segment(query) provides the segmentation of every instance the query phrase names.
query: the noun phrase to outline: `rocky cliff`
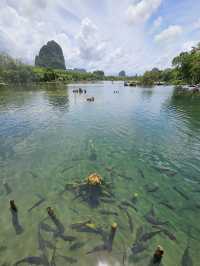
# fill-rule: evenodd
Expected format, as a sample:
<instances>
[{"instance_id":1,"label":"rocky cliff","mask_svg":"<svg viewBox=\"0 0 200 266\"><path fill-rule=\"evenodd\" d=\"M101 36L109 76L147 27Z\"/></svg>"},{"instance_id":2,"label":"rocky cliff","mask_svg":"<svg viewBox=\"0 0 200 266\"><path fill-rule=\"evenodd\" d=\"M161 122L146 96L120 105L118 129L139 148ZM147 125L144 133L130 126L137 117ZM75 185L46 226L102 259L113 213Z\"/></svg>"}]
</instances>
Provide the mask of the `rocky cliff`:
<instances>
[{"instance_id":1,"label":"rocky cliff","mask_svg":"<svg viewBox=\"0 0 200 266\"><path fill-rule=\"evenodd\" d=\"M57 44L54 40L50 41L40 49L39 56L38 54L35 58L35 66L46 67L46 68L61 69L65 70L66 69L65 65L65 61L62 49L59 44Z\"/></svg>"}]
</instances>

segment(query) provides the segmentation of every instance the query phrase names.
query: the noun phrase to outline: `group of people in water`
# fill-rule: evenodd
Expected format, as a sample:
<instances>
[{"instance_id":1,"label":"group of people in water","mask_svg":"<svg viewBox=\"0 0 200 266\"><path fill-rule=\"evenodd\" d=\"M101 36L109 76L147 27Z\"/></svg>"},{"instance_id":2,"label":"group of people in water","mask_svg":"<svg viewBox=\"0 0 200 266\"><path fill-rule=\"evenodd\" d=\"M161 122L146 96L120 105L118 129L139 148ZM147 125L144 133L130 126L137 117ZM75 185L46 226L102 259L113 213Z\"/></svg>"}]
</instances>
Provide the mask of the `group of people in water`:
<instances>
[{"instance_id":1,"label":"group of people in water","mask_svg":"<svg viewBox=\"0 0 200 266\"><path fill-rule=\"evenodd\" d=\"M86 94L87 92L87 90L85 89L80 88L78 89L73 90L73 93L77 93L82 94L82 93Z\"/></svg>"},{"instance_id":2,"label":"group of people in water","mask_svg":"<svg viewBox=\"0 0 200 266\"><path fill-rule=\"evenodd\" d=\"M87 94L87 90L86 89L78 88L79 89L74 89L73 92L74 94L78 93L79 94ZM94 102L94 97L88 97L86 100L89 102Z\"/></svg>"}]
</instances>

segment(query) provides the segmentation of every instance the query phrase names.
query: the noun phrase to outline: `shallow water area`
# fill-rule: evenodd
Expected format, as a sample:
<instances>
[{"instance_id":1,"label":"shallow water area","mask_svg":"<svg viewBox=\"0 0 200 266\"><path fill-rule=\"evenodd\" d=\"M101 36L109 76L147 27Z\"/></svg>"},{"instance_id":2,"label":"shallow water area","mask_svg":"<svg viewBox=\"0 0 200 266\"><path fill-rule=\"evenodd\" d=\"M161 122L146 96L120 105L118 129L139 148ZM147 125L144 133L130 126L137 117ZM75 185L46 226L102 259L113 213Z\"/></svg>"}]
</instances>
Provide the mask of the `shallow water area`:
<instances>
[{"instance_id":1,"label":"shallow water area","mask_svg":"<svg viewBox=\"0 0 200 266\"><path fill-rule=\"evenodd\" d=\"M1 211L0 222L0 265L12 265L26 258L20 265L89 265L152 265L151 260L156 247L160 244L164 249L162 266L187 265L192 261L197 266L200 259L200 203L200 99L188 99L175 96L173 86L163 86L150 88L132 87L124 87L123 82L98 82L100 83L31 85L0 89L0 207ZM104 190L94 205L87 197L88 192L78 198L76 190L66 190L66 184L84 183L89 175L95 172L99 173L109 188ZM103 250L91 252L95 247L103 245L110 235L110 227L115 221L118 225L112 251ZM90 230L75 230L71 224L89 221ZM47 206L52 206L59 222L59 226L49 217L46 210ZM14 199L18 209L17 216L9 210L9 199ZM72 93L80 87L87 90L86 94ZM69 241L61 236L72 236L77 239ZM86 98L94 96L95 102L87 102ZM154 236L148 234L158 231Z\"/></svg>"}]
</instances>

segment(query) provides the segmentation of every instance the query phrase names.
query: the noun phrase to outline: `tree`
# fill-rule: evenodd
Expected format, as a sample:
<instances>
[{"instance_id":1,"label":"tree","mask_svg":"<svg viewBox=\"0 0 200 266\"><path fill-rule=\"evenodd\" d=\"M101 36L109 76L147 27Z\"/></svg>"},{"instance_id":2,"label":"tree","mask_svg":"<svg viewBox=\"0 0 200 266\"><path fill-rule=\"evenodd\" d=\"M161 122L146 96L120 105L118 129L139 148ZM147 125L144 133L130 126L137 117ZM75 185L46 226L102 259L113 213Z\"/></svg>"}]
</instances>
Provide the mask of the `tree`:
<instances>
[{"instance_id":1,"label":"tree","mask_svg":"<svg viewBox=\"0 0 200 266\"><path fill-rule=\"evenodd\" d=\"M191 51L189 52L185 52L181 53L176 57L173 59L172 64L175 68L176 69L178 74L178 78L188 83L195 84L199 83L200 81L200 44L198 44L197 47L193 47Z\"/></svg>"},{"instance_id":2,"label":"tree","mask_svg":"<svg viewBox=\"0 0 200 266\"><path fill-rule=\"evenodd\" d=\"M104 76L104 71L100 70L97 70L93 72L93 74L100 78L103 78Z\"/></svg>"}]
</instances>

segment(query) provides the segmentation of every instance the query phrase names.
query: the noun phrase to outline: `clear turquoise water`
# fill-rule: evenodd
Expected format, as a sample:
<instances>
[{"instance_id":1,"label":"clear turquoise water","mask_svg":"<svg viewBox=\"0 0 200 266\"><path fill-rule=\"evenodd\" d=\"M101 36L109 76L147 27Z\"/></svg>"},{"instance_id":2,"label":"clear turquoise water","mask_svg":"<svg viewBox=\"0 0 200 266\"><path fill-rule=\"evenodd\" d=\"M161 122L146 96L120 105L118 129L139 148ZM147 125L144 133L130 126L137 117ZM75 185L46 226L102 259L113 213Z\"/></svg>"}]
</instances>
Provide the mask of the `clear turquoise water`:
<instances>
[{"instance_id":1,"label":"clear turquoise water","mask_svg":"<svg viewBox=\"0 0 200 266\"><path fill-rule=\"evenodd\" d=\"M148 265L157 244L162 245L165 251L162 264L167 266L192 265L183 254L187 246L194 265L199 265L200 255L200 202L200 99L178 98L174 96L172 87L136 88L124 87L122 83L105 82L91 84L57 85L53 84L0 89L0 211L0 265L12 265L16 262L29 256L41 256L45 254L50 266L54 250L49 247L41 248L38 242L38 224L45 219L45 223L53 227L55 226L47 215L46 207L50 206L54 209L57 217L65 227L65 234L77 237L76 243L81 241L81 247L71 250L72 243L63 240L52 233L41 230L42 238L56 246L55 265L71 265L69 261L59 255L66 256L74 259L72 265ZM66 191L62 193L67 183L84 182L86 177L93 172L99 173L106 182L112 182L111 190L114 195L109 204L100 200L100 204L94 208L80 198L76 199L74 192ZM112 252L103 251L87 254L90 250L104 242L98 234L72 230L70 224L91 219L96 226L102 228L109 234L111 224L117 221L118 227ZM176 236L176 241L169 239L166 234L161 233L145 242L145 250L133 255L131 248L136 241L138 229L142 226L147 233L157 230L144 218L153 205L157 220L170 222L162 228ZM135 205L138 211L128 206L127 210L133 222L133 231L131 232L127 213L118 206L125 200L131 202L135 192L139 194ZM18 220L21 228L13 221L9 206L9 199L14 199L18 208ZM87 89L87 95L73 94L72 90L81 87ZM28 211L42 197L46 200L30 212ZM117 212L118 215L102 215L102 210ZM95 103L90 103L85 100L89 96L95 96ZM114 93L113 90L119 90L119 94ZM28 262L20 265L30 265ZM161 204L167 202L168 206Z\"/></svg>"}]
</instances>

